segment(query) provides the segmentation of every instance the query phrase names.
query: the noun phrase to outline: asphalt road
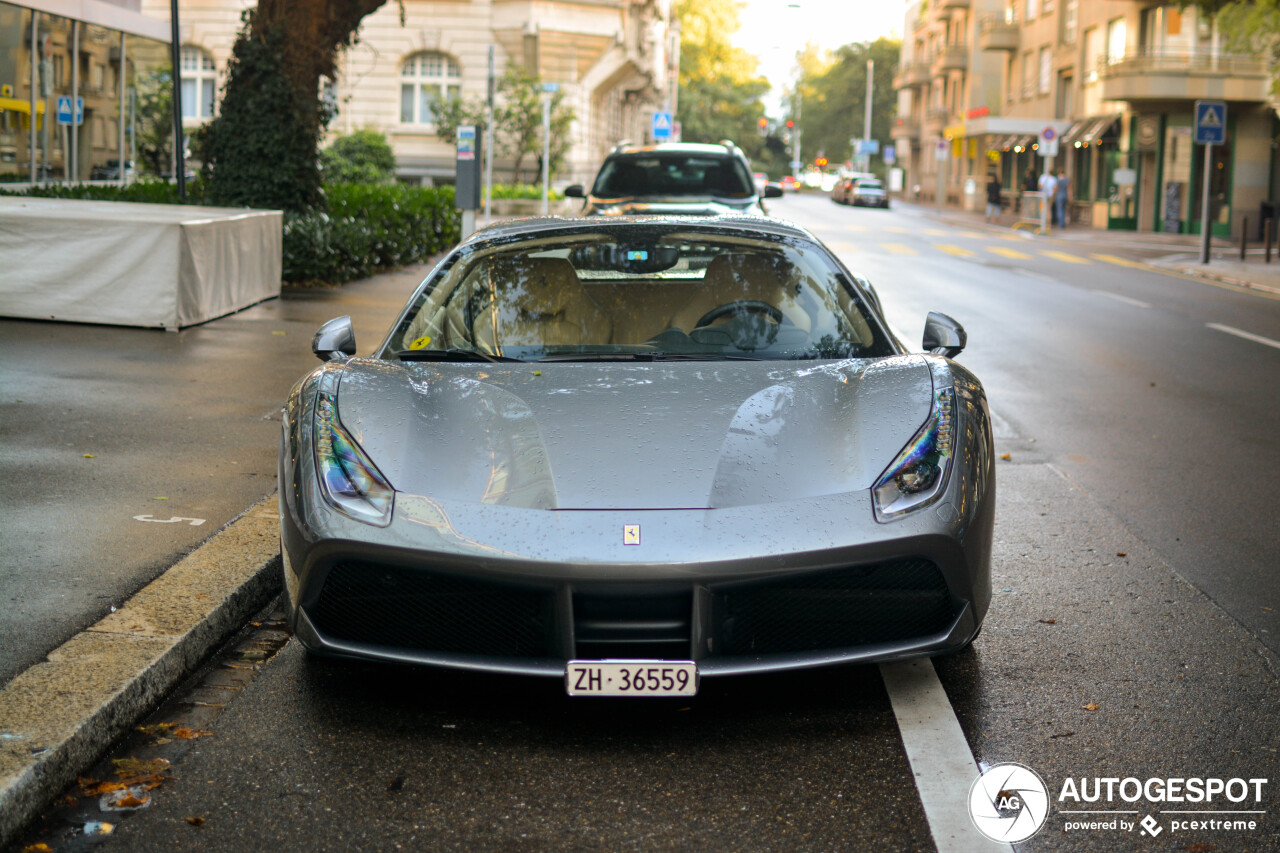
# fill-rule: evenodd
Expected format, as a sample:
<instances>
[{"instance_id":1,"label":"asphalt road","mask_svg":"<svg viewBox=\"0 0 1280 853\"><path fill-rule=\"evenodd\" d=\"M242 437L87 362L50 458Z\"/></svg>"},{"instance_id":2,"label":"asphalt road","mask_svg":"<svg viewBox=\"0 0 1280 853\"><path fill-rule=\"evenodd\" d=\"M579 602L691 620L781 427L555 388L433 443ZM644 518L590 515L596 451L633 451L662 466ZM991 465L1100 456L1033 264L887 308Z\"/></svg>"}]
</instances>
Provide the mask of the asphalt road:
<instances>
[{"instance_id":1,"label":"asphalt road","mask_svg":"<svg viewBox=\"0 0 1280 853\"><path fill-rule=\"evenodd\" d=\"M1126 257L1114 245L1030 240L933 221L920 212L843 209L820 197L788 197L773 209L812 228L878 289L890 319L908 342L918 341L927 310L952 313L970 332L962 360L984 380L996 417L999 485L993 607L973 651L935 664L975 760L1022 762L1043 775L1056 800L1047 827L1019 850L1280 850L1280 821L1273 809L1280 772L1279 559L1280 456L1270 440L1280 405L1271 393L1280 350L1206 324L1280 341L1280 302L1100 259ZM893 711L876 667L705 683L690 702L570 701L558 683L311 662L265 618L159 710L151 722L190 725L208 734L186 742L139 731L110 757L172 760L148 807L131 814L101 812L97 798L76 795L34 825L20 845L42 840L57 849L147 850L482 849L931 850L940 830L926 819ZM1176 829L1168 802L1078 804L1055 798L1065 780L1097 777L1268 778L1260 803L1230 807L1262 811L1253 830ZM181 443L169 438L175 494L199 470L233 515L238 484L221 454L188 464ZM348 298L366 299L362 285L317 306L278 305L304 314L282 339L303 352L295 373L310 365L306 333ZM264 444L231 458L271 471L276 425L255 426L253 402L225 434ZM1163 835L1154 839L1135 828L1067 829L1089 808L1107 810L1102 820L1157 818ZM135 515L103 501L84 516ZM111 834L84 833L86 822L113 821ZM118 554L139 537L122 522ZM89 775L107 779L115 768L107 760ZM208 349L223 345L211 323Z\"/></svg>"},{"instance_id":2,"label":"asphalt road","mask_svg":"<svg viewBox=\"0 0 1280 853\"><path fill-rule=\"evenodd\" d=\"M411 290L424 278L426 268L413 268L338 290L296 292L207 324L177 332L0 319L0 480L0 517L4 517L0 570L0 685L31 665L173 564L180 556L274 489L280 408L293 383L316 363L309 344L316 327L337 314L351 314L362 351L373 350ZM136 521L139 515L161 520L190 519L164 523Z\"/></svg>"}]
</instances>

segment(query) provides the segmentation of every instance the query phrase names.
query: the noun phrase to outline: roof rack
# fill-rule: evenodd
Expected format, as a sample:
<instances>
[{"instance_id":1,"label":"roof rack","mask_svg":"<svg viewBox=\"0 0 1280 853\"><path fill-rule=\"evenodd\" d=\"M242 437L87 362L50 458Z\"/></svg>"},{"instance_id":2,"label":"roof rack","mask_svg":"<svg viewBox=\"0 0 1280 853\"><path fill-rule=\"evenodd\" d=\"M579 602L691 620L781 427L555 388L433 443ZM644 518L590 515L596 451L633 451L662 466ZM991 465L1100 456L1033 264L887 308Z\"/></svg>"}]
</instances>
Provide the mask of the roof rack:
<instances>
[{"instance_id":1,"label":"roof rack","mask_svg":"<svg viewBox=\"0 0 1280 853\"><path fill-rule=\"evenodd\" d=\"M726 148L731 152L734 152L738 149L734 142L728 139L722 139L718 144Z\"/></svg>"},{"instance_id":2,"label":"roof rack","mask_svg":"<svg viewBox=\"0 0 1280 853\"><path fill-rule=\"evenodd\" d=\"M611 152L617 152L628 146L634 144L629 140L623 140L617 143L616 143Z\"/></svg>"}]
</instances>

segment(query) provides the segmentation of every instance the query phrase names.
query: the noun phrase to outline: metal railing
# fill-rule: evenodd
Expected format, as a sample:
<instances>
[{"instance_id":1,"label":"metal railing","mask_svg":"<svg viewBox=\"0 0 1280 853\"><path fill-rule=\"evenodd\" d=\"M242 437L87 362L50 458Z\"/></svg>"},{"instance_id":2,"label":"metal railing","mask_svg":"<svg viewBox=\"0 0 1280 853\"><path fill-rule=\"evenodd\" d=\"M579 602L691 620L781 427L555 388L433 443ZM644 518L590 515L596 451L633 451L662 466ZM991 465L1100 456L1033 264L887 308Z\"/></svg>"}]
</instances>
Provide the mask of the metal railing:
<instances>
[{"instance_id":1,"label":"metal railing","mask_svg":"<svg viewBox=\"0 0 1280 853\"><path fill-rule=\"evenodd\" d=\"M1231 77L1265 77L1268 73L1266 61L1251 55L1202 52L1141 51L1135 54L1126 54L1122 56L1099 55L1097 62L1098 76L1102 78L1125 74L1152 74L1169 73L1183 75L1192 74Z\"/></svg>"}]
</instances>

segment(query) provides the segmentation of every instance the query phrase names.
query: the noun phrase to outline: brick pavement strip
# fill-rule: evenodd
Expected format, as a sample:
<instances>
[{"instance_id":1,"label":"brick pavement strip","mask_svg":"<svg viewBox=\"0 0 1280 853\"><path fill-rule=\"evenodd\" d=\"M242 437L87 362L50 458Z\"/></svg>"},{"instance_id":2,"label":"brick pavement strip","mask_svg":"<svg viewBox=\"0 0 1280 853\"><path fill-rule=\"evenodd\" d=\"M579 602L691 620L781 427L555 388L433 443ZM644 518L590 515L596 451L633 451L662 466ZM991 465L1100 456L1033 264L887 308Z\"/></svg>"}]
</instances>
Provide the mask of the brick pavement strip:
<instances>
[{"instance_id":1,"label":"brick pavement strip","mask_svg":"<svg viewBox=\"0 0 1280 853\"><path fill-rule=\"evenodd\" d=\"M279 590L279 543L275 494L256 504L135 595L120 608L58 648L0 690L0 847L8 843L56 794L138 720L216 646L270 599Z\"/></svg>"}]
</instances>

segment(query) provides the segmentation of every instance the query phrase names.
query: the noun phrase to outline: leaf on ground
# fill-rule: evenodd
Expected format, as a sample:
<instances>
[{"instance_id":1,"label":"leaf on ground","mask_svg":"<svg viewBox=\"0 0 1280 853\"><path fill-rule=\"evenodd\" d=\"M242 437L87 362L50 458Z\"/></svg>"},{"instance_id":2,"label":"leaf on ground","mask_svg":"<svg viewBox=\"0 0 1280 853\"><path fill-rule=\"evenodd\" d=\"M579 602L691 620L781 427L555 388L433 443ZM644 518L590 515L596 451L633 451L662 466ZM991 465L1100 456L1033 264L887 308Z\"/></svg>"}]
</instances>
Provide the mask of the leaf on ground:
<instances>
[{"instance_id":1,"label":"leaf on ground","mask_svg":"<svg viewBox=\"0 0 1280 853\"><path fill-rule=\"evenodd\" d=\"M138 726L137 730L145 734L156 735L168 734L173 729L177 727L177 724L172 722L164 722L160 723Z\"/></svg>"},{"instance_id":2,"label":"leaf on ground","mask_svg":"<svg viewBox=\"0 0 1280 853\"><path fill-rule=\"evenodd\" d=\"M96 458L95 454L84 453L86 454L83 454L83 458L91 459Z\"/></svg>"},{"instance_id":3,"label":"leaf on ground","mask_svg":"<svg viewBox=\"0 0 1280 853\"><path fill-rule=\"evenodd\" d=\"M1218 849L1215 845L1204 842L1196 842L1189 845L1185 848L1190 853L1213 853Z\"/></svg>"},{"instance_id":4,"label":"leaf on ground","mask_svg":"<svg viewBox=\"0 0 1280 853\"><path fill-rule=\"evenodd\" d=\"M280 336L285 336L286 332L285 331L273 330L271 334L273 335Z\"/></svg>"},{"instance_id":5,"label":"leaf on ground","mask_svg":"<svg viewBox=\"0 0 1280 853\"><path fill-rule=\"evenodd\" d=\"M153 497L153 500L160 501L168 501L169 499L168 497L160 496L156 496L158 497Z\"/></svg>"},{"instance_id":6,"label":"leaf on ground","mask_svg":"<svg viewBox=\"0 0 1280 853\"><path fill-rule=\"evenodd\" d=\"M193 739L203 737L212 736L213 732L205 730L199 730L188 728L178 728L173 730L172 734L174 738L183 739Z\"/></svg>"},{"instance_id":7,"label":"leaf on ground","mask_svg":"<svg viewBox=\"0 0 1280 853\"><path fill-rule=\"evenodd\" d=\"M1083 706L1082 705L1083 709L1091 712L1099 709L1099 705L1091 702Z\"/></svg>"},{"instance_id":8,"label":"leaf on ground","mask_svg":"<svg viewBox=\"0 0 1280 853\"><path fill-rule=\"evenodd\" d=\"M113 800L113 805L119 808L138 808L146 804L149 800L149 795L144 794L142 797L135 796L132 792L128 792Z\"/></svg>"},{"instance_id":9,"label":"leaf on ground","mask_svg":"<svg viewBox=\"0 0 1280 853\"><path fill-rule=\"evenodd\" d=\"M52 853L52 849L46 844L42 842L35 843L22 848L23 853Z\"/></svg>"},{"instance_id":10,"label":"leaf on ground","mask_svg":"<svg viewBox=\"0 0 1280 853\"><path fill-rule=\"evenodd\" d=\"M101 781L90 778L81 777L77 780L79 787L81 796L88 797L97 797L103 794L118 791L128 787L124 782L117 782Z\"/></svg>"},{"instance_id":11,"label":"leaf on ground","mask_svg":"<svg viewBox=\"0 0 1280 853\"><path fill-rule=\"evenodd\" d=\"M1127 552L1117 552L1116 555L1118 557L1127 557Z\"/></svg>"},{"instance_id":12,"label":"leaf on ground","mask_svg":"<svg viewBox=\"0 0 1280 853\"><path fill-rule=\"evenodd\" d=\"M196 816L190 816L185 818L185 821L191 825L198 827L204 825L205 821L205 818Z\"/></svg>"},{"instance_id":13,"label":"leaf on ground","mask_svg":"<svg viewBox=\"0 0 1280 853\"><path fill-rule=\"evenodd\" d=\"M1071 737L1075 735L1075 731L1068 731L1064 732L1051 735L1051 739L1064 738Z\"/></svg>"},{"instance_id":14,"label":"leaf on ground","mask_svg":"<svg viewBox=\"0 0 1280 853\"><path fill-rule=\"evenodd\" d=\"M1260 608L1264 611L1270 612L1274 609L1272 608L1267 606L1263 606Z\"/></svg>"},{"instance_id":15,"label":"leaf on ground","mask_svg":"<svg viewBox=\"0 0 1280 853\"><path fill-rule=\"evenodd\" d=\"M1052 625L1057 623L1057 618L1050 618L1048 619L1043 619L1037 620L1043 624L1048 624Z\"/></svg>"},{"instance_id":16,"label":"leaf on ground","mask_svg":"<svg viewBox=\"0 0 1280 853\"><path fill-rule=\"evenodd\" d=\"M1000 455L999 459L1006 461L1011 461L1011 453L1005 453Z\"/></svg>"}]
</instances>

